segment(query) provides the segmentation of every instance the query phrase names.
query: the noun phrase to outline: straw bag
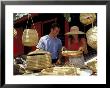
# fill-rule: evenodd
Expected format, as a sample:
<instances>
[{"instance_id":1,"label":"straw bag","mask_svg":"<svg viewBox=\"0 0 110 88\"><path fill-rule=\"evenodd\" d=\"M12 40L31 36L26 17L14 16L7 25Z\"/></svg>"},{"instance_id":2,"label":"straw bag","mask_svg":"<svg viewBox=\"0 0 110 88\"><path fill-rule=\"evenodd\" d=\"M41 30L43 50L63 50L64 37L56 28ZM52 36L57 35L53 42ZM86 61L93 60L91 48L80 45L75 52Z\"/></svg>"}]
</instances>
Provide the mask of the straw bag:
<instances>
[{"instance_id":1,"label":"straw bag","mask_svg":"<svg viewBox=\"0 0 110 88\"><path fill-rule=\"evenodd\" d=\"M15 37L17 34L17 32L15 28L13 28L13 36Z\"/></svg>"},{"instance_id":2,"label":"straw bag","mask_svg":"<svg viewBox=\"0 0 110 88\"><path fill-rule=\"evenodd\" d=\"M88 25L94 22L96 18L96 17L95 13L80 13L80 22L84 24Z\"/></svg>"},{"instance_id":3,"label":"straw bag","mask_svg":"<svg viewBox=\"0 0 110 88\"><path fill-rule=\"evenodd\" d=\"M22 36L22 42L24 46L36 46L36 45L38 42L38 34L36 30L32 29L25 29Z\"/></svg>"},{"instance_id":4,"label":"straw bag","mask_svg":"<svg viewBox=\"0 0 110 88\"><path fill-rule=\"evenodd\" d=\"M94 49L97 49L97 27L96 26L94 27L89 29L86 33L87 41L88 45Z\"/></svg>"},{"instance_id":5,"label":"straw bag","mask_svg":"<svg viewBox=\"0 0 110 88\"><path fill-rule=\"evenodd\" d=\"M26 61L27 65L27 69L32 70L39 70L47 68L52 66L51 63L51 55L44 53L46 52L37 51L35 55L35 51L33 55L32 53L27 55L27 60Z\"/></svg>"}]
</instances>

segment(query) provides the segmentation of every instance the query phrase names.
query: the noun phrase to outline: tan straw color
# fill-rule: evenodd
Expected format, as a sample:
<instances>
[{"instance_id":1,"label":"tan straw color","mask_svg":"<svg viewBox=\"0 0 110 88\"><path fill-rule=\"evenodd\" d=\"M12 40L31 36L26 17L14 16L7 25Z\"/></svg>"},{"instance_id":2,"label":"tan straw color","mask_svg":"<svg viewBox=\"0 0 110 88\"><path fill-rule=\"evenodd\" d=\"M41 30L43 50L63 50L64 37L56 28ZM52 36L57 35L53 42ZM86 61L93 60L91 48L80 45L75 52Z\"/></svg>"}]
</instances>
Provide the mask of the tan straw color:
<instances>
[{"instance_id":1,"label":"tan straw color","mask_svg":"<svg viewBox=\"0 0 110 88\"><path fill-rule=\"evenodd\" d=\"M86 34L84 32L80 31L79 32L79 27L75 26L73 26L70 28L70 32L68 32L64 35L68 35L81 34Z\"/></svg>"}]
</instances>

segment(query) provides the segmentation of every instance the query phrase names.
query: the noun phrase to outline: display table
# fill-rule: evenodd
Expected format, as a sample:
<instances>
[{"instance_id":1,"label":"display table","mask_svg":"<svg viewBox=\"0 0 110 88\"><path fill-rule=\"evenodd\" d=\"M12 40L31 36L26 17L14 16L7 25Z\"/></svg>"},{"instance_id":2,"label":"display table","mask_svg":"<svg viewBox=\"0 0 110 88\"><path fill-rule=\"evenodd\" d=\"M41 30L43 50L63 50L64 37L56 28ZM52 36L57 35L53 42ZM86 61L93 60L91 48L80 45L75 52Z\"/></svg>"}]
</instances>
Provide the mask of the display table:
<instances>
[{"instance_id":1,"label":"display table","mask_svg":"<svg viewBox=\"0 0 110 88\"><path fill-rule=\"evenodd\" d=\"M45 75L40 72L30 73L26 73L21 75L24 76L93 76L92 74L92 70L88 69L80 69L80 74L78 75L58 75L50 74L46 75L45 73ZM93 75L95 76L97 75Z\"/></svg>"}]
</instances>

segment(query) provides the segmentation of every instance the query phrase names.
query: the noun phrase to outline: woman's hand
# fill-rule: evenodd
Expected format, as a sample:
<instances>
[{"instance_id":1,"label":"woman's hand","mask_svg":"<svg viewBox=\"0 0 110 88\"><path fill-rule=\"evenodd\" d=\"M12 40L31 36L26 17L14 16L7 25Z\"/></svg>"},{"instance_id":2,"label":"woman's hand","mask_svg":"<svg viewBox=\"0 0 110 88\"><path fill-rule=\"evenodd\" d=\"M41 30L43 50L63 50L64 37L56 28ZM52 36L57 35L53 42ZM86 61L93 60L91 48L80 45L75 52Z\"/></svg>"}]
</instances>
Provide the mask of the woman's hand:
<instances>
[{"instance_id":1,"label":"woman's hand","mask_svg":"<svg viewBox=\"0 0 110 88\"><path fill-rule=\"evenodd\" d=\"M82 47L80 47L78 51L84 51L84 48Z\"/></svg>"},{"instance_id":2,"label":"woman's hand","mask_svg":"<svg viewBox=\"0 0 110 88\"><path fill-rule=\"evenodd\" d=\"M57 65L61 64L61 60L59 58L55 64Z\"/></svg>"},{"instance_id":3,"label":"woman's hand","mask_svg":"<svg viewBox=\"0 0 110 88\"><path fill-rule=\"evenodd\" d=\"M61 50L62 51L68 50L63 46Z\"/></svg>"}]
</instances>

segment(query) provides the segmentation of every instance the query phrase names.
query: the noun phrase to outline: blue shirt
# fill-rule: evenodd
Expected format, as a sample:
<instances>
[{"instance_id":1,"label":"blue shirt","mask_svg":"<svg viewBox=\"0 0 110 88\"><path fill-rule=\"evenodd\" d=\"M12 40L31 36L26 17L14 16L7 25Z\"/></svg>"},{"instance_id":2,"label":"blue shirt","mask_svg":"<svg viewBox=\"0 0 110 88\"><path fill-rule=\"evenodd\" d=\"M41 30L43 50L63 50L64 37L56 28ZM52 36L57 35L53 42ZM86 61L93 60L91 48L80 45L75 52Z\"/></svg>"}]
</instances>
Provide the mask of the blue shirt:
<instances>
[{"instance_id":1,"label":"blue shirt","mask_svg":"<svg viewBox=\"0 0 110 88\"><path fill-rule=\"evenodd\" d=\"M37 48L39 48L49 52L52 54L52 59L57 59L59 54L59 50L60 51L62 47L62 43L61 40L56 37L57 38L52 38L48 35L44 35L46 36L41 37L37 46Z\"/></svg>"}]
</instances>

